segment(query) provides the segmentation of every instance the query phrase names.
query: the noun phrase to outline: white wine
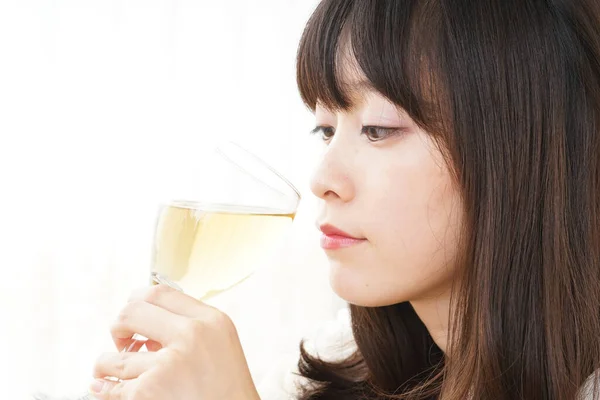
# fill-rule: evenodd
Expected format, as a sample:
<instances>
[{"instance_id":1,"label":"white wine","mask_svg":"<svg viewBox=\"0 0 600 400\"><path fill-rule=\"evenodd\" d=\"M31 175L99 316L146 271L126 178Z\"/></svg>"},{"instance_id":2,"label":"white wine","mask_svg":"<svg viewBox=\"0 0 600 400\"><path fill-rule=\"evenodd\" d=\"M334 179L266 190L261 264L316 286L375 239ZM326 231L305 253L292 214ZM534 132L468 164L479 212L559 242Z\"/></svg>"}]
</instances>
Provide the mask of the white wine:
<instances>
[{"instance_id":1,"label":"white wine","mask_svg":"<svg viewBox=\"0 0 600 400\"><path fill-rule=\"evenodd\" d=\"M152 271L157 273L180 286L184 292L199 299L204 299L227 289L245 279L264 263L278 244L286 229L292 222L295 214L266 209L196 203L176 202L162 208L158 218L155 237Z\"/></svg>"}]
</instances>

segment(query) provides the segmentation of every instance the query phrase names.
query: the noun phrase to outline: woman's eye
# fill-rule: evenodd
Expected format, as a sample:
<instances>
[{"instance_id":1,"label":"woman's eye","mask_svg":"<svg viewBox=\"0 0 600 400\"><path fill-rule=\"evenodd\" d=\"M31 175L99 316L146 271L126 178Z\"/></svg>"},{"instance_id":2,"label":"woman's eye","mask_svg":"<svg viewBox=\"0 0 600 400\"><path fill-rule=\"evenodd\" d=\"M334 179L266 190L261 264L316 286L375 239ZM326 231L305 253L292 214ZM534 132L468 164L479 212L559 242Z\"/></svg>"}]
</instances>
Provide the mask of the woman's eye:
<instances>
[{"instance_id":1,"label":"woman's eye","mask_svg":"<svg viewBox=\"0 0 600 400\"><path fill-rule=\"evenodd\" d=\"M322 140L326 142L330 140L334 135L335 131L333 127L329 126L316 126L311 132L311 134L318 135L320 136Z\"/></svg>"},{"instance_id":2,"label":"woman's eye","mask_svg":"<svg viewBox=\"0 0 600 400\"><path fill-rule=\"evenodd\" d=\"M360 132L367 137L369 141L375 142L383 140L390 136L399 130L396 128L390 128L375 126L363 126Z\"/></svg>"}]
</instances>

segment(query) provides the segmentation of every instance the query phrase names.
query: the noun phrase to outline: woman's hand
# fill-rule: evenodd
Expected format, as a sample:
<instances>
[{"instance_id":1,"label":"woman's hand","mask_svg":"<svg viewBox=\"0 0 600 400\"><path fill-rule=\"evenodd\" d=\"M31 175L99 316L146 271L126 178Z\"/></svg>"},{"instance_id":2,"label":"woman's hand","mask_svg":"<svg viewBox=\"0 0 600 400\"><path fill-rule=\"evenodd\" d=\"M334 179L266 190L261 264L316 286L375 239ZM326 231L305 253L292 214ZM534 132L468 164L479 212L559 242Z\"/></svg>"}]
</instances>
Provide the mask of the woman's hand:
<instances>
[{"instance_id":1,"label":"woman's hand","mask_svg":"<svg viewBox=\"0 0 600 400\"><path fill-rule=\"evenodd\" d=\"M107 353L99 358L94 369L94 376L97 380L91 385L95 396L103 400L211 400L215 399L242 400L258 400L259 396L253 383L234 324L224 313L165 285L157 285L134 292L128 303L121 312L111 331L117 349L127 348L133 342L132 337L135 332L149 338L147 344L148 352L137 352L142 343L127 353ZM120 378L121 382L109 381L106 377Z\"/></svg>"}]
</instances>

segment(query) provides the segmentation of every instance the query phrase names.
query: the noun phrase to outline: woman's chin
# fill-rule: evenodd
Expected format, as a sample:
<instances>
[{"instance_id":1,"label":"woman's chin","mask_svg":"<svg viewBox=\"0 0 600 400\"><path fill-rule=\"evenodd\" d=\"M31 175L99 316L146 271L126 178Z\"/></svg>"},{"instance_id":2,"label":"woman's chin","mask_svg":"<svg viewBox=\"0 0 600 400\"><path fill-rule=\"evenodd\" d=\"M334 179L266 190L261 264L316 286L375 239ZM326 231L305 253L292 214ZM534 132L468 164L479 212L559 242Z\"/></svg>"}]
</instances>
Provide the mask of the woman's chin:
<instances>
[{"instance_id":1,"label":"woman's chin","mask_svg":"<svg viewBox=\"0 0 600 400\"><path fill-rule=\"evenodd\" d=\"M360 274L355 270L338 262L332 261L330 264L330 272L329 279L330 285L335 294L350 304L365 307L378 307L390 305L398 303L398 296L389 296L376 285L369 282L368 278Z\"/></svg>"}]
</instances>

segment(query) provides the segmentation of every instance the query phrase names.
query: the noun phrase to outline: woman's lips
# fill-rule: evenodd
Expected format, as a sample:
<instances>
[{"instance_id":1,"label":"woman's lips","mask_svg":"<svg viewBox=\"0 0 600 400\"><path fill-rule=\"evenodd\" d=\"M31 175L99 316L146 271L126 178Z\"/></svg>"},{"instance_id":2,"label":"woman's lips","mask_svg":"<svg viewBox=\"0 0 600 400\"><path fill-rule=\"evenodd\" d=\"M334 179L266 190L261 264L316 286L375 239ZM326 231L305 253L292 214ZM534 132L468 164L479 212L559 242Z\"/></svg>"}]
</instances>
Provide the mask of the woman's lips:
<instances>
[{"instance_id":1,"label":"woman's lips","mask_svg":"<svg viewBox=\"0 0 600 400\"><path fill-rule=\"evenodd\" d=\"M331 225L321 225L320 228L323 234L320 240L321 247L326 250L332 250L350 247L361 243L367 240L363 238L358 238L354 237L335 227Z\"/></svg>"},{"instance_id":2,"label":"woman's lips","mask_svg":"<svg viewBox=\"0 0 600 400\"><path fill-rule=\"evenodd\" d=\"M326 250L332 250L350 247L363 242L367 239L357 239L343 236L333 235L328 235L324 234L321 236L320 243L321 247Z\"/></svg>"}]
</instances>

